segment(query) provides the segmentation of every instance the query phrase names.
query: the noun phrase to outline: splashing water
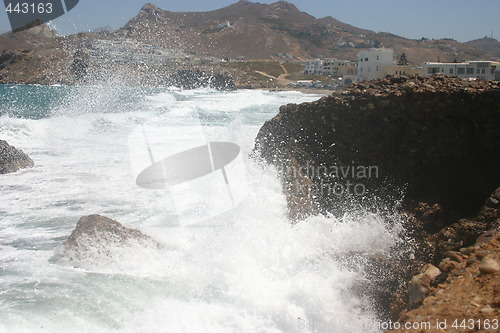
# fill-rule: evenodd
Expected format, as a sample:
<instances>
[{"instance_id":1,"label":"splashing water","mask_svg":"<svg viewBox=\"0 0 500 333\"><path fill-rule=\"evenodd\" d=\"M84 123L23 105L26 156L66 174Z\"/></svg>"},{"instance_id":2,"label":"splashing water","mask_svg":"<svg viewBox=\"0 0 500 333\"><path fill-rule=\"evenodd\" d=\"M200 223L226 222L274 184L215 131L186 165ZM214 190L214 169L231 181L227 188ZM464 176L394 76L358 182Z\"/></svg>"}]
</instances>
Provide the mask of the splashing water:
<instances>
[{"instance_id":1,"label":"splashing water","mask_svg":"<svg viewBox=\"0 0 500 333\"><path fill-rule=\"evenodd\" d=\"M63 331L106 332L372 332L376 316L369 301L352 290L366 278L363 265L352 262L348 265L338 258L354 252L384 255L401 242L399 222L394 220L388 225L383 217L372 214L351 214L340 218L315 216L292 226L286 218L286 204L280 183L271 167L258 165L248 158L257 132L262 123L275 115L281 104L316 100L319 96L288 92L192 90L89 87L0 86L0 137L29 154L35 162L35 168L1 176L0 227L0 332ZM179 119L201 119L207 133L224 133L224 138L241 146L248 194L235 209L212 218L208 224L185 227L179 225L171 194L136 187L129 156L130 133L151 119L165 128L166 144L186 141L201 123L197 121L191 130L187 121L179 131ZM58 264L50 260L58 246L68 237L80 217L89 214L102 214L152 236L164 246L160 249L131 249L123 251L112 264L88 261L85 270Z\"/></svg>"}]
</instances>

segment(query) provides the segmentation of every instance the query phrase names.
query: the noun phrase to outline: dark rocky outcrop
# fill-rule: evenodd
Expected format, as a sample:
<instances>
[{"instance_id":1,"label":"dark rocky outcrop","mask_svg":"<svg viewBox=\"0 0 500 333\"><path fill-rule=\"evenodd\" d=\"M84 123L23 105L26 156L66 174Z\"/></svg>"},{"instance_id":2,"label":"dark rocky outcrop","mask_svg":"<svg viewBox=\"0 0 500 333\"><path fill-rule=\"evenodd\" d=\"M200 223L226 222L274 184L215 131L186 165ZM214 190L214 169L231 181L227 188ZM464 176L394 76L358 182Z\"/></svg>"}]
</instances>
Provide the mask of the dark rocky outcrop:
<instances>
[{"instance_id":1,"label":"dark rocky outcrop","mask_svg":"<svg viewBox=\"0 0 500 333\"><path fill-rule=\"evenodd\" d=\"M21 150L17 149L9 144L4 140L0 140L0 174L10 173L15 172L19 170L24 168L33 167L34 163L32 159L26 154Z\"/></svg>"},{"instance_id":2,"label":"dark rocky outcrop","mask_svg":"<svg viewBox=\"0 0 500 333\"><path fill-rule=\"evenodd\" d=\"M89 215L81 218L78 222L76 227L68 238L60 247L56 249L55 254L52 260L56 262L70 265L79 268L91 268L100 267L112 264L116 264L116 261L127 259L131 253L137 253L143 250L158 250L161 246L149 236L136 229L131 229L124 226L118 222L109 218L99 215Z\"/></svg>"},{"instance_id":3,"label":"dark rocky outcrop","mask_svg":"<svg viewBox=\"0 0 500 333\"><path fill-rule=\"evenodd\" d=\"M500 83L473 81L437 76L428 78L416 77L389 77L379 80L357 84L338 94L322 98L316 102L282 106L277 116L263 125L256 139L255 156L276 166L281 176L291 218L296 221L310 214L325 213L340 214L360 207L377 210L389 206L389 211L395 206L405 224L405 237L415 252L413 256L388 258L375 264L374 272L382 266L386 277L381 281L373 279L365 290L376 304L382 318L397 320L403 310L424 307L430 295L436 295L443 282L462 271L455 271L462 261L463 253L470 253L476 242L491 242L500 226L499 206L500 194L500 164ZM482 271L495 271L496 264L490 260L483 264ZM485 278L485 293L490 296L492 279ZM402 322L412 317L400 317ZM483 207L484 200L493 192ZM499 253L493 247L492 253Z\"/></svg>"},{"instance_id":4,"label":"dark rocky outcrop","mask_svg":"<svg viewBox=\"0 0 500 333\"><path fill-rule=\"evenodd\" d=\"M446 214L460 217L472 214L480 208L483 201L500 183L500 84L495 82L471 81L438 76L429 78L392 77L355 85L340 94L325 97L315 102L283 106L277 116L263 125L256 139L256 150L260 156L281 169L292 217L317 211L341 212L346 199L357 201L375 197L395 199L405 192L404 207L412 208L419 202L438 203ZM311 181L313 188L300 186Z\"/></svg>"}]
</instances>

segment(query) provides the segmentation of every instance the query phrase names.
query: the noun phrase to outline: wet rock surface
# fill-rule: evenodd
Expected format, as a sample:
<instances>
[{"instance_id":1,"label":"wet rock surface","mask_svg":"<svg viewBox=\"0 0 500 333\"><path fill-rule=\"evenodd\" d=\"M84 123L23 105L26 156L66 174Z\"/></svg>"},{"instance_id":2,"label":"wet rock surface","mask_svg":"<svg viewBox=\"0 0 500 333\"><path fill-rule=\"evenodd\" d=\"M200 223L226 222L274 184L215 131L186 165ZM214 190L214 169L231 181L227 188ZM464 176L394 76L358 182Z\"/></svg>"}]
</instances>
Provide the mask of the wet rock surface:
<instances>
[{"instance_id":1,"label":"wet rock surface","mask_svg":"<svg viewBox=\"0 0 500 333\"><path fill-rule=\"evenodd\" d=\"M414 77L393 77L357 84L338 94L325 97L315 102L282 106L278 115L263 125L256 139L256 151L259 156L283 170L284 188L296 187L286 195L290 203L304 200L308 197L315 197L308 206L290 205L290 215L293 219L300 213L318 210L342 214L344 208L341 204L349 200L358 201L378 197L392 203L405 192L404 208L412 208L420 202L439 204L447 216L460 217L472 214L481 207L483 201L500 183L500 130L500 83L483 81L466 81L461 79L439 76L430 78ZM311 181L316 186L305 188L297 183L290 169Z\"/></svg>"},{"instance_id":2,"label":"wet rock surface","mask_svg":"<svg viewBox=\"0 0 500 333\"><path fill-rule=\"evenodd\" d=\"M381 318L408 322L416 319L463 317L470 310L471 314L465 318L486 318L486 314L498 316L498 254L498 232L500 225L500 146L500 83L434 76L429 78L415 77L389 77L379 80L357 84L338 94L325 97L315 102L282 106L277 116L264 124L257 137L254 153L265 161L276 166L281 176L291 219L298 220L319 212L339 214L361 207L377 210L381 202L399 211L404 222L408 246L414 248L414 256L401 262L388 259L383 268L392 279L385 279L383 286L374 279L367 293L378 306ZM351 193L327 190L338 186L346 190L349 181ZM377 174L370 176L366 174L369 166L377 166ZM353 184L363 184L364 191L358 195Z\"/></svg>"},{"instance_id":3,"label":"wet rock surface","mask_svg":"<svg viewBox=\"0 0 500 333\"><path fill-rule=\"evenodd\" d=\"M0 140L0 174L12 173L24 168L33 167L34 163L32 159L26 154L22 151L10 145L4 140Z\"/></svg>"},{"instance_id":4,"label":"wet rock surface","mask_svg":"<svg viewBox=\"0 0 500 333\"><path fill-rule=\"evenodd\" d=\"M91 269L97 267L104 267L108 265L118 265L122 261L130 259L144 252L144 261L149 260L148 250L156 250L162 247L149 236L136 229L128 228L116 221L101 215L89 215L80 218L75 228L67 240L56 250L52 260L56 262L69 265L73 267Z\"/></svg>"}]
</instances>

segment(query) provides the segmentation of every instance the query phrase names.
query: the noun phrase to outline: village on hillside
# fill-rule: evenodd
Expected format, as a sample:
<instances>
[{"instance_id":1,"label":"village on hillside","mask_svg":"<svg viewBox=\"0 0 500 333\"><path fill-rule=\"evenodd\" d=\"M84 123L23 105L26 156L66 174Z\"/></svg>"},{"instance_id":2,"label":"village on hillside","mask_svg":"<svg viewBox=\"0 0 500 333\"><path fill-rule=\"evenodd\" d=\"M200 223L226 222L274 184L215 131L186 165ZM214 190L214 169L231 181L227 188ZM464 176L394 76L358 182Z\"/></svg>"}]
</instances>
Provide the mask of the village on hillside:
<instances>
[{"instance_id":1,"label":"village on hillside","mask_svg":"<svg viewBox=\"0 0 500 333\"><path fill-rule=\"evenodd\" d=\"M312 59L307 60L304 69L304 74L322 74L330 76L337 81L337 85L347 85L363 81L378 79L388 76L410 76L414 75L427 76L438 74L472 80L491 80L500 81L500 62L479 60L460 62L426 62L420 66L413 66L408 63L406 54L401 54L395 62L394 57L394 53L393 49L385 48L371 48L371 49L359 52L357 61L334 59L336 58ZM308 87L314 87L321 84L312 80L301 80L296 83L297 86Z\"/></svg>"},{"instance_id":2,"label":"village on hillside","mask_svg":"<svg viewBox=\"0 0 500 333\"><path fill-rule=\"evenodd\" d=\"M406 54L395 55L393 49L384 47L365 49L361 49L357 56L357 60L342 60L334 58L318 58L305 60L288 53L281 53L274 55L272 59L250 60L242 56L235 58L221 58L207 55L195 54L174 49L170 49L157 45L149 45L128 39L118 40L95 39L79 45L79 53L74 55L75 60L82 61L82 53L88 66L102 70L118 64L134 64L151 68L159 64L173 68L181 68L185 70L202 70L206 71L217 70L227 71L234 75L238 70L246 73L245 80L253 76L253 82L247 87L258 88L277 88L326 89L333 90L364 81L378 79L388 76L428 76L438 74L472 80L489 80L500 81L500 62L488 60L479 60L444 62L426 62L420 65L410 65Z\"/></svg>"},{"instance_id":3,"label":"village on hillside","mask_svg":"<svg viewBox=\"0 0 500 333\"><path fill-rule=\"evenodd\" d=\"M94 84L111 81L129 85L146 85L159 86L176 83L168 77L189 73L189 77L203 72L206 77L222 75L235 83L230 87L266 89L319 89L334 90L362 81L382 78L388 75L416 75L425 76L439 74L472 80L500 80L500 41L486 37L464 43L448 38L436 40L424 38L412 40L388 33L372 31L355 27L330 17L319 19L302 12L285 0L271 4L260 4L247 1L240 1L232 5L207 13L177 13L163 10L152 4L145 4L134 18L118 30L100 29L62 36L46 24L21 32L0 34L0 84ZM265 36L266 42L262 42L261 36Z\"/></svg>"}]
</instances>

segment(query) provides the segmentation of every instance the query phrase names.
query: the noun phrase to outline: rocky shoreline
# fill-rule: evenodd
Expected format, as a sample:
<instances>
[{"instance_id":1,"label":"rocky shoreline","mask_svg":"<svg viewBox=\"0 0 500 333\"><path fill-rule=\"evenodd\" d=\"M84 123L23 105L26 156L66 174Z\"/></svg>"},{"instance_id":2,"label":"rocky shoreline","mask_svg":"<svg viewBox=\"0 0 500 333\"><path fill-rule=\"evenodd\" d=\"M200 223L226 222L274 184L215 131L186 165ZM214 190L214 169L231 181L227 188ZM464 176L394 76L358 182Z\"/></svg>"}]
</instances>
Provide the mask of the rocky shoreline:
<instances>
[{"instance_id":1,"label":"rocky shoreline","mask_svg":"<svg viewBox=\"0 0 500 333\"><path fill-rule=\"evenodd\" d=\"M467 304L456 308L463 313L474 303L481 309L486 308L490 316L499 315L498 292L497 288L494 296L489 292L498 277L497 272L486 278L478 277L482 259L487 257L498 264L499 197L500 173L500 83L468 80L439 76L429 78L415 77L390 77L354 85L343 92L322 98L316 102L282 106L277 116L263 125L256 139L255 155L278 168L287 199L290 218L296 221L313 214L326 213L337 215L359 207L380 211L381 207L398 211L405 224L406 234L415 252L415 257L402 262L389 261L383 265L393 278L388 285L372 285L371 295L383 318L404 322L438 315L443 307L434 304ZM464 302L465 295L458 292L453 281L456 275L488 296L480 302ZM479 246L480 239L489 239Z\"/></svg>"},{"instance_id":2,"label":"rocky shoreline","mask_svg":"<svg viewBox=\"0 0 500 333\"><path fill-rule=\"evenodd\" d=\"M379 212L385 208L396 212L403 222L408 245L413 251L413 257L383 257L374 255L366 257L368 283L361 292L371 297L382 319L396 321L402 324L434 320L452 322L456 319L476 319L476 323L498 318L500 314L500 289L497 284L500 274L500 173L500 83L469 81L438 76L429 78L413 77L391 77L367 83L358 84L340 93L322 98L315 102L283 106L277 116L263 125L256 139L255 156L277 167L283 182L291 219L296 222L312 214L341 214L360 207ZM127 257L136 242L152 253L161 245L139 231L127 228L108 218L92 215L81 219L72 235L60 248L52 260L76 267L94 267L94 256L102 256L112 262L114 257ZM32 160L21 151L0 140L0 173L12 172L34 165ZM341 196L335 189L344 189ZM119 249L111 254L110 247Z\"/></svg>"}]
</instances>

